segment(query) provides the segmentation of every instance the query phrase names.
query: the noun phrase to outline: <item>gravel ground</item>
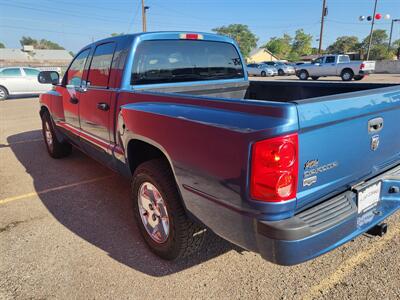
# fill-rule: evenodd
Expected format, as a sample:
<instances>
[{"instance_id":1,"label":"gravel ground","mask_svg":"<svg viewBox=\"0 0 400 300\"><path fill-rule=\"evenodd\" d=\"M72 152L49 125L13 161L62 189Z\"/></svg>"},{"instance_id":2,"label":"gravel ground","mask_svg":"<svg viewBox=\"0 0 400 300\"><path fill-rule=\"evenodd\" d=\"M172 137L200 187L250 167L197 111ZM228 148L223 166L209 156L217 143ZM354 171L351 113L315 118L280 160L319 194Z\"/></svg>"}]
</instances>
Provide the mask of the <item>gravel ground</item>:
<instances>
[{"instance_id":1,"label":"gravel ground","mask_svg":"<svg viewBox=\"0 0 400 300\"><path fill-rule=\"evenodd\" d=\"M172 298L219 299L259 298L266 299L346 299L350 298L385 299L400 299L400 213L389 218L389 232L384 238L373 238L362 236L327 254L312 261L292 267L278 266L265 261L257 254L243 250L220 239L210 239L202 251L182 262L172 263L160 260L148 251L134 224L128 196L129 182L75 149L67 159L53 160L48 156L41 135L37 98L10 99L0 103L0 299L84 299Z\"/></svg>"}]
</instances>

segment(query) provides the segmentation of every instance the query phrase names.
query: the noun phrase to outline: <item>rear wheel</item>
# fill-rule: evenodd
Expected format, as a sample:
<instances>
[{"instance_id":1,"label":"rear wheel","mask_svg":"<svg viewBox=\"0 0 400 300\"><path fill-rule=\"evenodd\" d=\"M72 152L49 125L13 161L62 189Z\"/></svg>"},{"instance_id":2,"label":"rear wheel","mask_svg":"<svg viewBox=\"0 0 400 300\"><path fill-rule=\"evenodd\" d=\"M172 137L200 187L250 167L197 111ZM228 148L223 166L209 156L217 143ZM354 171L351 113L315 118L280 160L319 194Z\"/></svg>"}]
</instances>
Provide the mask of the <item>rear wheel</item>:
<instances>
[{"instance_id":1,"label":"rear wheel","mask_svg":"<svg viewBox=\"0 0 400 300\"><path fill-rule=\"evenodd\" d=\"M173 175L167 162L162 159L156 159L140 164L134 173L132 181L132 190L131 194L133 203L135 216L138 226L143 237L152 252L164 259L172 260L185 257L197 251L202 245L205 235L205 229L201 226L188 218L182 204Z\"/></svg>"},{"instance_id":2,"label":"rear wheel","mask_svg":"<svg viewBox=\"0 0 400 300\"><path fill-rule=\"evenodd\" d=\"M307 80L309 76L308 72L305 70L301 70L299 73L298 78L299 76L299 79L303 80Z\"/></svg>"},{"instance_id":3,"label":"rear wheel","mask_svg":"<svg viewBox=\"0 0 400 300\"><path fill-rule=\"evenodd\" d=\"M353 79L354 75L353 71L349 69L346 69L342 71L341 76L342 80L345 81L351 81Z\"/></svg>"},{"instance_id":4,"label":"rear wheel","mask_svg":"<svg viewBox=\"0 0 400 300\"><path fill-rule=\"evenodd\" d=\"M312 80L318 80L320 78L317 76L312 76L312 78L311 76Z\"/></svg>"},{"instance_id":5,"label":"rear wheel","mask_svg":"<svg viewBox=\"0 0 400 300\"><path fill-rule=\"evenodd\" d=\"M262 77L266 77L266 72L264 71L262 71L261 74Z\"/></svg>"},{"instance_id":6,"label":"rear wheel","mask_svg":"<svg viewBox=\"0 0 400 300\"><path fill-rule=\"evenodd\" d=\"M71 154L72 148L71 144L67 142L60 142L57 138L53 125L51 118L48 112L45 112L42 116L42 131L46 147L50 156L54 158L62 158Z\"/></svg>"},{"instance_id":7,"label":"rear wheel","mask_svg":"<svg viewBox=\"0 0 400 300\"><path fill-rule=\"evenodd\" d=\"M365 76L361 75L356 75L355 77L354 75L354 80L358 81L363 79Z\"/></svg>"},{"instance_id":8,"label":"rear wheel","mask_svg":"<svg viewBox=\"0 0 400 300\"><path fill-rule=\"evenodd\" d=\"M8 92L4 87L0 86L0 101L6 100L8 97Z\"/></svg>"}]
</instances>

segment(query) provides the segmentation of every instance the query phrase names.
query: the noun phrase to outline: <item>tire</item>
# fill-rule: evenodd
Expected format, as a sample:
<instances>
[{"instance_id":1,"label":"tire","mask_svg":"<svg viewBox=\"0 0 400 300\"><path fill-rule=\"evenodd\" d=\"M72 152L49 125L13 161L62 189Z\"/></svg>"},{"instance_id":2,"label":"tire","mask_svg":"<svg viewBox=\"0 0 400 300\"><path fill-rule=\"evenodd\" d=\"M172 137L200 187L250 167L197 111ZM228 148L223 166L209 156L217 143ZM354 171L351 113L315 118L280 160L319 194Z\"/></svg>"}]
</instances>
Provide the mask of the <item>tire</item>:
<instances>
[{"instance_id":1,"label":"tire","mask_svg":"<svg viewBox=\"0 0 400 300\"><path fill-rule=\"evenodd\" d=\"M47 150L51 157L57 159L65 157L71 154L72 150L72 145L67 142L60 142L57 138L52 120L48 112L45 112L42 116L42 131Z\"/></svg>"},{"instance_id":2,"label":"tire","mask_svg":"<svg viewBox=\"0 0 400 300\"><path fill-rule=\"evenodd\" d=\"M363 80L362 79L366 76L360 75L356 75L355 77L354 75L354 80L357 81Z\"/></svg>"},{"instance_id":3,"label":"tire","mask_svg":"<svg viewBox=\"0 0 400 300\"><path fill-rule=\"evenodd\" d=\"M0 101L3 101L7 99L8 97L8 93L7 89L1 86L0 87Z\"/></svg>"},{"instance_id":4,"label":"tire","mask_svg":"<svg viewBox=\"0 0 400 300\"><path fill-rule=\"evenodd\" d=\"M354 75L353 71L349 69L344 69L341 73L341 77L343 81L351 81L353 79Z\"/></svg>"},{"instance_id":5,"label":"tire","mask_svg":"<svg viewBox=\"0 0 400 300\"><path fill-rule=\"evenodd\" d=\"M281 69L278 70L278 75L280 76L284 76L285 74L285 72Z\"/></svg>"},{"instance_id":6,"label":"tire","mask_svg":"<svg viewBox=\"0 0 400 300\"><path fill-rule=\"evenodd\" d=\"M266 77L266 72L264 71L261 72L261 77Z\"/></svg>"},{"instance_id":7,"label":"tire","mask_svg":"<svg viewBox=\"0 0 400 300\"><path fill-rule=\"evenodd\" d=\"M308 72L306 70L302 70L300 71L298 76L300 80L307 80L309 76Z\"/></svg>"},{"instance_id":8,"label":"tire","mask_svg":"<svg viewBox=\"0 0 400 300\"><path fill-rule=\"evenodd\" d=\"M168 163L162 159L155 159L143 163L137 167L133 175L131 186L131 196L133 204L135 218L141 234L151 251L160 257L167 260L174 260L189 256L197 251L203 243L205 236L205 228L189 219L186 214L172 173ZM161 219L168 220L167 225L160 223ZM145 197L146 193L150 193L151 196ZM143 204L147 201L147 209ZM150 231L156 233L151 236ZM158 197L159 201L153 201ZM159 230L154 230L158 226Z\"/></svg>"},{"instance_id":9,"label":"tire","mask_svg":"<svg viewBox=\"0 0 400 300\"><path fill-rule=\"evenodd\" d=\"M318 80L320 78L317 76L311 76L312 80Z\"/></svg>"}]
</instances>

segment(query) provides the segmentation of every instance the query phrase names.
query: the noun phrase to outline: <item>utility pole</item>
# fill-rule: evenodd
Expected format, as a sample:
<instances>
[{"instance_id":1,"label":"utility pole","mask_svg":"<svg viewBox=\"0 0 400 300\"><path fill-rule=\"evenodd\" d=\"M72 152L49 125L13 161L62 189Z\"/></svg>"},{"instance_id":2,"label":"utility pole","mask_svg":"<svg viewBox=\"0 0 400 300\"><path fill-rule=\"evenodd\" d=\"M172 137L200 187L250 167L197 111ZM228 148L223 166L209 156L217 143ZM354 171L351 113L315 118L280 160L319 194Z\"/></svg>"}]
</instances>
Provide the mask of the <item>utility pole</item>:
<instances>
[{"instance_id":1,"label":"utility pole","mask_svg":"<svg viewBox=\"0 0 400 300\"><path fill-rule=\"evenodd\" d=\"M388 52L390 49L391 45L392 37L394 22L400 22L400 19L392 19L391 26L390 35L388 47Z\"/></svg>"},{"instance_id":2,"label":"utility pole","mask_svg":"<svg viewBox=\"0 0 400 300\"><path fill-rule=\"evenodd\" d=\"M146 12L149 8L149 6L145 6L144 0L141 0L142 8L142 31L145 32L147 31L147 25L146 16Z\"/></svg>"},{"instance_id":3,"label":"utility pole","mask_svg":"<svg viewBox=\"0 0 400 300\"><path fill-rule=\"evenodd\" d=\"M324 22L325 18L327 15L327 13L326 0L323 0L322 12L321 19L321 25L320 34L319 43L318 54L321 54L322 46L323 34L324 26Z\"/></svg>"},{"instance_id":4,"label":"utility pole","mask_svg":"<svg viewBox=\"0 0 400 300\"><path fill-rule=\"evenodd\" d=\"M370 50L372 42L373 31L375 20L377 4L378 0L375 0L374 11L372 16L371 29L369 39L368 49L367 52L367 56L366 60L369 60Z\"/></svg>"}]
</instances>

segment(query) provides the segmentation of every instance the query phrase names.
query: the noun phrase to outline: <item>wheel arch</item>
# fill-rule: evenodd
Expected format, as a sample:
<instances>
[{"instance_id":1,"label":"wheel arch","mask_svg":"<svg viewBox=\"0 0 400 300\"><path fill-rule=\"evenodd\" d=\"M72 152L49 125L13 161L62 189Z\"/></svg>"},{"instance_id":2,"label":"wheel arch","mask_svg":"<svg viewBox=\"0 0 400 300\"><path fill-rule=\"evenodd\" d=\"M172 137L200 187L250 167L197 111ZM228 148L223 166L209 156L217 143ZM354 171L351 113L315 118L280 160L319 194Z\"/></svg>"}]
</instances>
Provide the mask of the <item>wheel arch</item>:
<instances>
[{"instance_id":1,"label":"wheel arch","mask_svg":"<svg viewBox=\"0 0 400 300\"><path fill-rule=\"evenodd\" d=\"M8 90L6 86L5 88L5 86L0 84L0 87L4 89L5 89L5 90L8 96L9 94L10 96L9 90Z\"/></svg>"}]
</instances>

